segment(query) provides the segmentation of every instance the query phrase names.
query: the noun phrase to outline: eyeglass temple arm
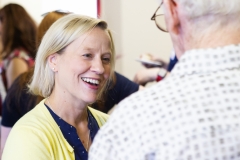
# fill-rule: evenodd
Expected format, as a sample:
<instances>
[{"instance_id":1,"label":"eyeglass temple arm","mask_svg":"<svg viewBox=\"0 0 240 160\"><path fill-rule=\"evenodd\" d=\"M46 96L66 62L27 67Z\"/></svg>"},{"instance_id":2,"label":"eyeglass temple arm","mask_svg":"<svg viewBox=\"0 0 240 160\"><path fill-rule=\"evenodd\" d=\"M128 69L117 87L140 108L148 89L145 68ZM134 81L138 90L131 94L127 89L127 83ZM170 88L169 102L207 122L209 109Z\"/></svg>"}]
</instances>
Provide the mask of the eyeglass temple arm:
<instances>
[{"instance_id":1,"label":"eyeglass temple arm","mask_svg":"<svg viewBox=\"0 0 240 160\"><path fill-rule=\"evenodd\" d=\"M155 20L156 14L159 9L161 5L159 6L158 7L151 18L151 20Z\"/></svg>"}]
</instances>

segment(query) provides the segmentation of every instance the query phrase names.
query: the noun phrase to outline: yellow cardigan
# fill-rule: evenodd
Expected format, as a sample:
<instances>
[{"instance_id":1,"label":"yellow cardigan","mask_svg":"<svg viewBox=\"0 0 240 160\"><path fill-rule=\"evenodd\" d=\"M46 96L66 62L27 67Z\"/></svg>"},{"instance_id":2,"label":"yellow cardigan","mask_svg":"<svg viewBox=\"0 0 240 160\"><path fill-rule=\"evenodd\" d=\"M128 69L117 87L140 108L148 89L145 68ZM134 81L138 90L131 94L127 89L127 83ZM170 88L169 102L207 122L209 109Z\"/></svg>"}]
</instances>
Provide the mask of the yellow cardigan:
<instances>
[{"instance_id":1,"label":"yellow cardigan","mask_svg":"<svg viewBox=\"0 0 240 160\"><path fill-rule=\"evenodd\" d=\"M62 133L57 124L45 106L44 103L45 100L42 100L38 105L19 120L14 126L10 133L5 146L3 153L2 160L13 160L17 159L22 160L74 160L75 158L73 149L65 139ZM108 115L89 107L89 109L92 114L100 127L107 121Z\"/></svg>"}]
</instances>

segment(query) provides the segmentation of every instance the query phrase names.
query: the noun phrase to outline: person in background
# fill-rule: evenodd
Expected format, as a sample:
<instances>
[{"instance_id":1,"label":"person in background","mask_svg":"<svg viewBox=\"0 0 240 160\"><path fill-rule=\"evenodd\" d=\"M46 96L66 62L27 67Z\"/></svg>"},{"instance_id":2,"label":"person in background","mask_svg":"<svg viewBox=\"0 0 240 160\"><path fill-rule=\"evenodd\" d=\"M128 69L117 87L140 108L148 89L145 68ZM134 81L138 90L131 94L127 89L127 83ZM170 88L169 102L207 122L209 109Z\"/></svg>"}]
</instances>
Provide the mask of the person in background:
<instances>
[{"instance_id":1,"label":"person in background","mask_svg":"<svg viewBox=\"0 0 240 160\"><path fill-rule=\"evenodd\" d=\"M140 92L135 93L121 102L113 112L105 126L98 132L90 149L89 156L89 160L103 160L107 159L122 160L134 159L141 160L201 160L240 159L240 118L239 114L240 104L240 38L239 34L240 28L240 0L234 0L229 1L221 0L163 0L160 5L165 11L163 16L165 17L167 29L171 37L176 54L179 61L172 70L171 74L158 83Z\"/></svg>"},{"instance_id":2,"label":"person in background","mask_svg":"<svg viewBox=\"0 0 240 160\"><path fill-rule=\"evenodd\" d=\"M1 86L1 93L0 97L2 102L4 101L7 91L10 87L15 79L22 73L27 71L34 65L34 61L36 50L35 48L36 24L24 8L17 4L11 3L6 5L0 9L0 28L1 46L2 48L0 52L1 60L0 70L1 76L0 82ZM2 103L0 103L0 115L2 111Z\"/></svg>"},{"instance_id":3,"label":"person in background","mask_svg":"<svg viewBox=\"0 0 240 160\"><path fill-rule=\"evenodd\" d=\"M42 40L37 53L33 76L29 86L31 93L46 98L30 111L21 118L14 126L10 133L5 145L2 158L3 160L16 159L34 160L47 159L70 159L75 160L88 158L88 152L95 135L100 127L107 121L108 115L87 106L102 97L102 93L112 80L114 72L114 56L115 58L113 39L105 21L81 15L69 14L57 20L46 32Z\"/></svg>"},{"instance_id":4,"label":"person in background","mask_svg":"<svg viewBox=\"0 0 240 160\"><path fill-rule=\"evenodd\" d=\"M16 78L22 73L27 71L34 65L34 61L36 50L35 46L36 32L36 25L34 21L23 7L17 4L11 3L0 9L0 33L2 40L2 45L1 56L3 60L3 65L2 72L6 74L4 78L5 78L6 89L10 88L11 85Z\"/></svg>"},{"instance_id":5,"label":"person in background","mask_svg":"<svg viewBox=\"0 0 240 160\"><path fill-rule=\"evenodd\" d=\"M142 65L146 67L146 68L140 70L135 74L134 79L133 81L138 84L144 86L148 83L151 82L158 82L165 78L171 71L175 65L178 61L174 51L172 51L169 62L166 62L159 57L157 56L155 56L149 53L141 55L140 58L145 56L145 55L149 56L151 61L158 63L162 65L151 65L147 63L142 62Z\"/></svg>"}]
</instances>

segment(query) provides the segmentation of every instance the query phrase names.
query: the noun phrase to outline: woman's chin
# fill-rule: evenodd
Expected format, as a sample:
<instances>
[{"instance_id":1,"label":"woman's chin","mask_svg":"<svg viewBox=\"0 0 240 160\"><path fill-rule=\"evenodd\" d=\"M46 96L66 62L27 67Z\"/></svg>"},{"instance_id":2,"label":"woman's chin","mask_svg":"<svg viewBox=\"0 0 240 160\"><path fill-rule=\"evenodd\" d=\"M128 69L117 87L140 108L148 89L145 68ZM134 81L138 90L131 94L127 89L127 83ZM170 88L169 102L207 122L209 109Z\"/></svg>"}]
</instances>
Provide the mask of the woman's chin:
<instances>
[{"instance_id":1,"label":"woman's chin","mask_svg":"<svg viewBox=\"0 0 240 160\"><path fill-rule=\"evenodd\" d=\"M89 99L85 101L87 105L88 104L92 104L95 103L97 99L96 98L94 99Z\"/></svg>"}]
</instances>

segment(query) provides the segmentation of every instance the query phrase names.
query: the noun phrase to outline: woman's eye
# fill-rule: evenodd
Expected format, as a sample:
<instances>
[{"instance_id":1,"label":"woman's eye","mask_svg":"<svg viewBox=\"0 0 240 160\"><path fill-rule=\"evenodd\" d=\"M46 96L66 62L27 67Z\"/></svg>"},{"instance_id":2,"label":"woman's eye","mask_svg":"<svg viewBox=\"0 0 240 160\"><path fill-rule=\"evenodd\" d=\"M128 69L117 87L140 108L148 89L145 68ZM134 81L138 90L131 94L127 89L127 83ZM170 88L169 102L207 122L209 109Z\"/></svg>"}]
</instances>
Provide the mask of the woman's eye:
<instances>
[{"instance_id":1,"label":"woman's eye","mask_svg":"<svg viewBox=\"0 0 240 160\"><path fill-rule=\"evenodd\" d=\"M91 54L85 54L82 56L89 58L93 57L92 56Z\"/></svg>"},{"instance_id":2,"label":"woman's eye","mask_svg":"<svg viewBox=\"0 0 240 160\"><path fill-rule=\"evenodd\" d=\"M102 58L103 63L106 64L110 63L110 58L106 57L104 58Z\"/></svg>"}]
</instances>

